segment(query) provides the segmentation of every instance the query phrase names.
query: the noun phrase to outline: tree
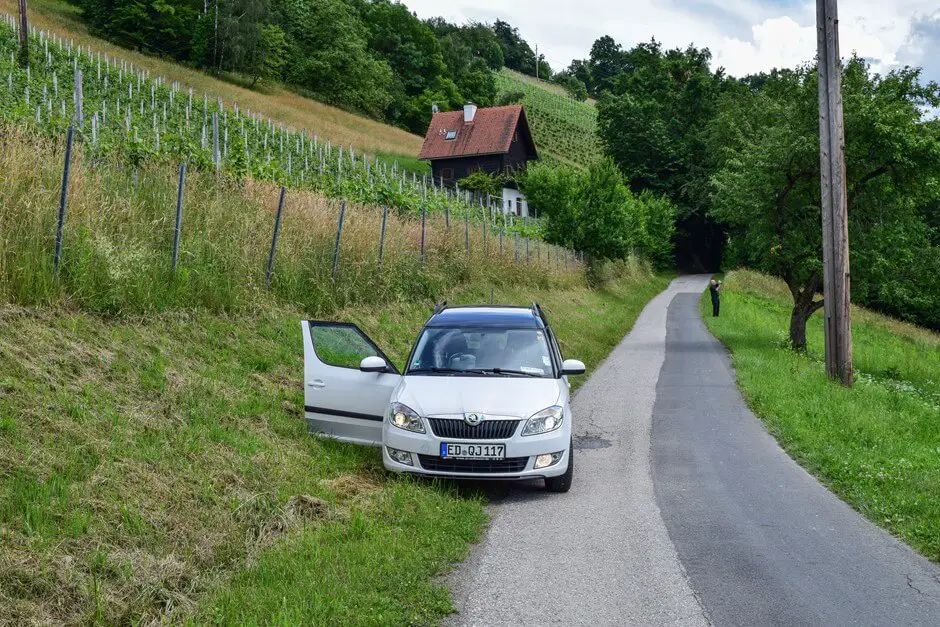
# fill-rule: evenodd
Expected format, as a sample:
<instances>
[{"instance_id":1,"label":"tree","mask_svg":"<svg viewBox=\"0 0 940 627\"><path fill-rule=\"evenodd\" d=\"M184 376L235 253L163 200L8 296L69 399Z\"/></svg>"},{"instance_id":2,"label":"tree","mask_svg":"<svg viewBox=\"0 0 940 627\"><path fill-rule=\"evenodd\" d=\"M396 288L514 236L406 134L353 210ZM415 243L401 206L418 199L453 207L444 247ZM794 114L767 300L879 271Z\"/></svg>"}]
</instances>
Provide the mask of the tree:
<instances>
[{"instance_id":1,"label":"tree","mask_svg":"<svg viewBox=\"0 0 940 627\"><path fill-rule=\"evenodd\" d=\"M260 81L274 80L280 77L283 70L287 48L286 36L279 26L271 25L264 25L261 30L258 45L254 53L250 58L244 69L252 78L251 87Z\"/></svg>"},{"instance_id":2,"label":"tree","mask_svg":"<svg viewBox=\"0 0 940 627\"><path fill-rule=\"evenodd\" d=\"M590 62L585 60L573 60L564 73L573 77L580 81L585 87L589 95L595 95L595 85Z\"/></svg>"},{"instance_id":3,"label":"tree","mask_svg":"<svg viewBox=\"0 0 940 627\"><path fill-rule=\"evenodd\" d=\"M655 42L640 44L623 53L609 38L601 38L594 46L591 60L596 60L595 77L607 65L621 64L622 71L613 77L599 80L598 84L614 84L598 104L598 133L607 150L622 170L634 192L650 191L657 195L665 195L678 207L677 242L677 261L680 267L701 271L717 270L723 238L722 229L707 217L710 204L709 181L717 162L706 144L706 132L717 111L718 96L728 88L722 71L712 72L709 67L710 52L692 47L665 51ZM607 76L607 68L599 75Z\"/></svg>"},{"instance_id":4,"label":"tree","mask_svg":"<svg viewBox=\"0 0 940 627\"><path fill-rule=\"evenodd\" d=\"M340 0L319 0L315 3L283 0L277 4L277 22L287 35L287 52L284 74L287 81L303 88L323 102L356 110L383 120L393 99L394 75L388 63L374 55L368 44L369 32L359 15L349 4Z\"/></svg>"},{"instance_id":5,"label":"tree","mask_svg":"<svg viewBox=\"0 0 940 627\"><path fill-rule=\"evenodd\" d=\"M710 147L724 160L712 179L714 199L711 215L732 227L729 257L734 261L779 276L787 283L793 299L789 335L793 349L806 350L806 320L821 307L822 278L817 99L817 77L814 65L793 70L773 72L757 90L738 90L723 97L720 114L711 125ZM917 70L906 68L882 76L871 73L865 61L854 57L843 67L843 95L846 136L846 163L853 299L874 289L876 298L904 298L903 293L919 293L918 281L934 285L934 302L940 302L936 280L926 275L916 276L928 266L915 260L923 254L937 258L937 241L931 237L924 209L937 201L940 178L940 134L936 125L924 123L922 107L940 105L937 84L920 85Z\"/></svg>"},{"instance_id":6,"label":"tree","mask_svg":"<svg viewBox=\"0 0 940 627\"><path fill-rule=\"evenodd\" d=\"M613 89L615 79L624 69L626 58L622 48L611 36L603 36L595 41L591 49L588 65L593 83L594 92L599 95L603 91Z\"/></svg>"},{"instance_id":7,"label":"tree","mask_svg":"<svg viewBox=\"0 0 940 627\"><path fill-rule=\"evenodd\" d=\"M123 46L152 53L171 56L178 59L188 59L192 42L203 6L201 0L76 0L76 4L82 8L83 18L89 23L91 31Z\"/></svg>"},{"instance_id":8,"label":"tree","mask_svg":"<svg viewBox=\"0 0 940 627\"><path fill-rule=\"evenodd\" d=\"M569 95L576 100L581 101L585 101L588 96L587 88L583 82L566 71L558 74L553 78L553 82L563 87Z\"/></svg>"},{"instance_id":9,"label":"tree","mask_svg":"<svg viewBox=\"0 0 940 627\"><path fill-rule=\"evenodd\" d=\"M492 27L503 55L505 67L532 76L536 75L536 62L535 53L529 45L521 36L516 28L501 20L497 20ZM539 75L546 77L551 76L551 67L543 60L539 66Z\"/></svg>"},{"instance_id":10,"label":"tree","mask_svg":"<svg viewBox=\"0 0 940 627\"><path fill-rule=\"evenodd\" d=\"M638 197L630 192L617 166L609 158L590 165L587 171L566 167L554 167L543 164L531 164L520 180L531 206L538 207L544 219L544 232L548 241L588 253L590 263L598 264L608 260L623 259L632 254L638 254L655 263L668 265L671 259L671 240L674 209L668 199L647 193Z\"/></svg>"}]
</instances>

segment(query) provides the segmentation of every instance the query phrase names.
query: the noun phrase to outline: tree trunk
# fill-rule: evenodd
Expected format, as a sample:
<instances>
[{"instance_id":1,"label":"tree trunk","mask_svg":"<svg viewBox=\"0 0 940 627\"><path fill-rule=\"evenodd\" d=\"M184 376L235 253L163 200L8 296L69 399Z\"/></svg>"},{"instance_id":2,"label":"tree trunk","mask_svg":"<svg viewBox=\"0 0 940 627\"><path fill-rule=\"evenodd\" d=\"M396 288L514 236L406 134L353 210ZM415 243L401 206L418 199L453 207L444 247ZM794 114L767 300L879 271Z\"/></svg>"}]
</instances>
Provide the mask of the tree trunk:
<instances>
[{"instance_id":1,"label":"tree trunk","mask_svg":"<svg viewBox=\"0 0 940 627\"><path fill-rule=\"evenodd\" d=\"M790 342L792 350L799 352L806 352L806 323L809 317L804 307L799 304L795 304L792 311L791 316L789 333L790 335Z\"/></svg>"},{"instance_id":2,"label":"tree trunk","mask_svg":"<svg viewBox=\"0 0 940 627\"><path fill-rule=\"evenodd\" d=\"M787 282L794 300L794 304L791 314L790 327L789 331L791 348L795 351L806 352L807 348L806 333L806 324L811 315L823 306L824 300L813 301L819 287L819 273L814 273L804 285L799 285L793 280L788 277Z\"/></svg>"}]
</instances>

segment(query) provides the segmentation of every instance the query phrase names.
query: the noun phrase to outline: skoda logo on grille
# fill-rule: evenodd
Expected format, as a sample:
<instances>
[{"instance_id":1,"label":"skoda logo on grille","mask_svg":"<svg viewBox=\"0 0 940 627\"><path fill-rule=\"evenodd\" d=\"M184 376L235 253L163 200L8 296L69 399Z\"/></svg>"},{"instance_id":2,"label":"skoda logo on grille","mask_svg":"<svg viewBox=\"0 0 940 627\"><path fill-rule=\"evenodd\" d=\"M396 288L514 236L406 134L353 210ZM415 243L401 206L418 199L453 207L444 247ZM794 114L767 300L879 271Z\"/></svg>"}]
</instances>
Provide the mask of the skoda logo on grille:
<instances>
[{"instance_id":1,"label":"skoda logo on grille","mask_svg":"<svg viewBox=\"0 0 940 627\"><path fill-rule=\"evenodd\" d=\"M464 418L464 422L469 426L474 427L478 426L483 420L483 416L479 414L473 413L467 413Z\"/></svg>"}]
</instances>

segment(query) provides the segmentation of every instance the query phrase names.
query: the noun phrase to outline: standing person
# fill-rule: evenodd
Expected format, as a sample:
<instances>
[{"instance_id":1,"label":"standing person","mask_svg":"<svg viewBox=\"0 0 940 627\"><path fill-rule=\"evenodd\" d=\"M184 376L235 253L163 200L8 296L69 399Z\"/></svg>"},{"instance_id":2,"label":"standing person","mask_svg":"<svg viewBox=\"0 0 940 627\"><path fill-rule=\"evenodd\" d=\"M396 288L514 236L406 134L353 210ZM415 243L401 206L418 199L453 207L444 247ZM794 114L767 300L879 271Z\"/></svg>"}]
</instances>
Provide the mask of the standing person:
<instances>
[{"instance_id":1,"label":"standing person","mask_svg":"<svg viewBox=\"0 0 940 627\"><path fill-rule=\"evenodd\" d=\"M709 286L710 293L713 309L713 317L719 317L720 299L720 289L723 282L712 279Z\"/></svg>"}]
</instances>

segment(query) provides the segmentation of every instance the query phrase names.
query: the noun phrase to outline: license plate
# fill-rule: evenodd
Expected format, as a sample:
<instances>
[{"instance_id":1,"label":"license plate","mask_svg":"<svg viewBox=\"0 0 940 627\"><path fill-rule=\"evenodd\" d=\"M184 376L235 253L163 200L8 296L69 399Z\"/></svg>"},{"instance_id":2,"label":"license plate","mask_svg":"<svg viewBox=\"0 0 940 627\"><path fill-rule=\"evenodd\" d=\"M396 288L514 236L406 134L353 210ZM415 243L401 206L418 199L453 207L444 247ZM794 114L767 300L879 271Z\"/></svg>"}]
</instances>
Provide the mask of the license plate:
<instances>
[{"instance_id":1,"label":"license plate","mask_svg":"<svg viewBox=\"0 0 940 627\"><path fill-rule=\"evenodd\" d=\"M505 458L505 444L473 444L451 443L441 443L441 457L455 459L488 459L492 460Z\"/></svg>"}]
</instances>

